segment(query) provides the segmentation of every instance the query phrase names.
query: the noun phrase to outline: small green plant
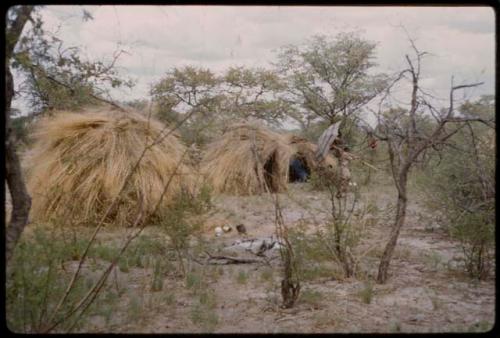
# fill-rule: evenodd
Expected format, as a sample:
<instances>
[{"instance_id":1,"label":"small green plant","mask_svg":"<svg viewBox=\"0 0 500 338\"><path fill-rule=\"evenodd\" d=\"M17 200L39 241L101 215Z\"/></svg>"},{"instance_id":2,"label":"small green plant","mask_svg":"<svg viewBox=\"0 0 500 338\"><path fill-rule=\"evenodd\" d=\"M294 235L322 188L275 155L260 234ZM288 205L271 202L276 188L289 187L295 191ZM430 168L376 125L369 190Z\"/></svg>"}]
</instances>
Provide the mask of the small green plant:
<instances>
[{"instance_id":1,"label":"small green plant","mask_svg":"<svg viewBox=\"0 0 500 338\"><path fill-rule=\"evenodd\" d=\"M82 276L76 280L71 293L67 296L67 301L55 314L53 312L57 304L64 294L72 275L64 269L64 264L72 260L72 253L80 250L80 242L65 241L60 238L60 233L43 227L34 225L36 227L32 236L23 236L16 247L9 266L6 282L6 318L9 329L14 332L25 333L34 333L44 331L48 318L54 315L55 320L67 313L69 307L84 296L94 284L91 277ZM95 303L81 317L71 316L62 322L59 329L64 332L76 329L85 324L95 307ZM97 302L101 300L102 294L98 294Z\"/></svg>"},{"instance_id":2,"label":"small green plant","mask_svg":"<svg viewBox=\"0 0 500 338\"><path fill-rule=\"evenodd\" d=\"M213 208L212 197L212 188L207 184L203 184L199 192L196 201L197 199L197 205L196 209L198 213L201 213L206 212Z\"/></svg>"},{"instance_id":3,"label":"small green plant","mask_svg":"<svg viewBox=\"0 0 500 338\"><path fill-rule=\"evenodd\" d=\"M124 273L128 273L130 271L130 267L127 258L121 257L118 262L118 267L120 271Z\"/></svg>"},{"instance_id":4,"label":"small green plant","mask_svg":"<svg viewBox=\"0 0 500 338\"><path fill-rule=\"evenodd\" d=\"M215 310L217 304L215 295L213 291L205 289L205 290L199 292L194 303L190 313L192 322L203 330L207 332L211 332L215 329L218 324L219 320L218 316Z\"/></svg>"},{"instance_id":5,"label":"small green plant","mask_svg":"<svg viewBox=\"0 0 500 338\"><path fill-rule=\"evenodd\" d=\"M157 221L160 226L170 238L172 247L176 253L179 265L179 269L184 277L186 274L186 268L184 264L184 260L187 256L187 251L189 247L189 239L201 229L201 223L188 220L189 215L200 213L206 210L204 206L205 201L200 202L200 200L197 196L193 196L187 192L181 192L175 200L175 203L168 208L162 211L160 216Z\"/></svg>"},{"instance_id":6,"label":"small green plant","mask_svg":"<svg viewBox=\"0 0 500 338\"><path fill-rule=\"evenodd\" d=\"M323 236L320 232L310 235L306 235L305 230L300 228L289 229L289 235L290 241L295 249L295 255L297 263L297 267L301 277L305 281L311 281L320 278L327 278L342 279L343 272L335 265L331 265L331 256L325 249Z\"/></svg>"},{"instance_id":7,"label":"small green plant","mask_svg":"<svg viewBox=\"0 0 500 338\"><path fill-rule=\"evenodd\" d=\"M128 319L131 320L137 320L141 318L143 312L142 309L142 302L137 295L133 294L130 297L127 308L128 315Z\"/></svg>"},{"instance_id":8,"label":"small green plant","mask_svg":"<svg viewBox=\"0 0 500 338\"><path fill-rule=\"evenodd\" d=\"M175 304L176 300L175 294L168 292L162 294L161 299L163 301L168 305L171 306Z\"/></svg>"},{"instance_id":9,"label":"small green plant","mask_svg":"<svg viewBox=\"0 0 500 338\"><path fill-rule=\"evenodd\" d=\"M155 292L157 291L161 291L163 288L163 283L164 279L162 263L160 258L156 258L153 269L153 273L151 285L151 291Z\"/></svg>"},{"instance_id":10,"label":"small green plant","mask_svg":"<svg viewBox=\"0 0 500 338\"><path fill-rule=\"evenodd\" d=\"M153 236L143 234L130 244L128 248L118 262L118 266L122 272L127 272L132 267L143 268L148 267L153 264L157 257L164 257L167 251L167 247L165 243L159 239L153 237Z\"/></svg>"},{"instance_id":11,"label":"small green plant","mask_svg":"<svg viewBox=\"0 0 500 338\"><path fill-rule=\"evenodd\" d=\"M302 278L306 281L313 281L322 278L337 280L341 280L343 277L343 272L341 268L335 265L330 264L326 263L321 263L317 264L311 264L302 268Z\"/></svg>"},{"instance_id":12,"label":"small green plant","mask_svg":"<svg viewBox=\"0 0 500 338\"><path fill-rule=\"evenodd\" d=\"M191 290L192 290L196 293L197 291L202 289L206 286L206 282L203 280L203 276L201 272L194 270L193 271L189 271L186 276L186 287Z\"/></svg>"},{"instance_id":13,"label":"small green plant","mask_svg":"<svg viewBox=\"0 0 500 338\"><path fill-rule=\"evenodd\" d=\"M238 272L237 278L237 282L240 284L246 284L248 280L248 274L244 271L242 270Z\"/></svg>"},{"instance_id":14,"label":"small green plant","mask_svg":"<svg viewBox=\"0 0 500 338\"><path fill-rule=\"evenodd\" d=\"M359 188L348 189L344 171L339 165L338 171L332 172L325 168L320 169L316 178L319 184L326 188L328 195L329 203L329 207L331 214L325 225L324 229L318 230L316 239L320 244L323 253L329 256L329 260L333 261L342 267L344 273L344 277L348 278L355 275L357 266L356 254L355 250L360 241L367 222L367 214L376 212L370 204L362 208L357 208L358 201L360 197Z\"/></svg>"},{"instance_id":15,"label":"small green plant","mask_svg":"<svg viewBox=\"0 0 500 338\"><path fill-rule=\"evenodd\" d=\"M107 326L111 321L115 308L119 299L119 295L113 290L109 288L103 290L103 294L96 302L92 307L93 309L90 314L95 317L95 315L104 317L105 323Z\"/></svg>"},{"instance_id":16,"label":"small green plant","mask_svg":"<svg viewBox=\"0 0 500 338\"><path fill-rule=\"evenodd\" d=\"M373 285L368 279L366 282L365 280L363 287L358 293L359 296L363 303L368 304L370 304L372 300L373 296Z\"/></svg>"},{"instance_id":17,"label":"small green plant","mask_svg":"<svg viewBox=\"0 0 500 338\"><path fill-rule=\"evenodd\" d=\"M288 231L289 239L296 251L296 257L299 264L307 264L308 261L321 262L328 261L330 258L329 254L325 251L323 246L321 233L317 233L310 235L306 234L305 229L299 228L293 228Z\"/></svg>"},{"instance_id":18,"label":"small green plant","mask_svg":"<svg viewBox=\"0 0 500 338\"><path fill-rule=\"evenodd\" d=\"M216 298L214 292L210 290L206 290L204 291L199 293L198 297L199 301L199 303L211 309L215 308L216 306Z\"/></svg>"},{"instance_id":19,"label":"small green plant","mask_svg":"<svg viewBox=\"0 0 500 338\"><path fill-rule=\"evenodd\" d=\"M494 253L495 227L495 223L487 221L485 214L465 215L462 220L455 223L451 231L453 237L459 240L464 257L464 267L471 278L484 279L489 275L493 267Z\"/></svg>"}]
</instances>

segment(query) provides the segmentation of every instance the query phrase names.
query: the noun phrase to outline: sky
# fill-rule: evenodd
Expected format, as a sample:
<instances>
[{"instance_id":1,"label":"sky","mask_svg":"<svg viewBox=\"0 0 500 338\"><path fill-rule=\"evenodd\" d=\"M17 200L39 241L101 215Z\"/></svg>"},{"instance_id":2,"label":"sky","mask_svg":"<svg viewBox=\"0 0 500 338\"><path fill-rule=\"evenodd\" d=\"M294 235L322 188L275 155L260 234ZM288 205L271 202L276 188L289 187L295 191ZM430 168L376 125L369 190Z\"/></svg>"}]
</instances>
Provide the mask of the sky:
<instances>
[{"instance_id":1,"label":"sky","mask_svg":"<svg viewBox=\"0 0 500 338\"><path fill-rule=\"evenodd\" d=\"M124 100L147 98L150 85L160 78L171 68L187 65L203 66L218 73L231 66L270 67L271 62L275 61L278 48L288 44L300 45L316 33L334 36L340 32L358 32L363 38L377 43L375 72L395 73L405 67L405 54L410 53L409 34L419 49L431 53L423 62L421 85L446 103L452 75L455 84L485 82L482 86L467 91L462 98L476 98L484 94L495 94L495 12L489 7L390 7L282 6L140 6L124 5L119 6L46 6L41 11L47 29L53 31L58 30L57 36L68 46L80 46L87 58L109 60L114 51L121 48L127 50L116 63L122 74L136 80L138 84L131 90L112 91L113 99ZM93 16L93 20L83 21L83 8ZM400 94L403 101L409 96L404 88ZM14 104L20 107L24 104L18 100Z\"/></svg>"}]
</instances>

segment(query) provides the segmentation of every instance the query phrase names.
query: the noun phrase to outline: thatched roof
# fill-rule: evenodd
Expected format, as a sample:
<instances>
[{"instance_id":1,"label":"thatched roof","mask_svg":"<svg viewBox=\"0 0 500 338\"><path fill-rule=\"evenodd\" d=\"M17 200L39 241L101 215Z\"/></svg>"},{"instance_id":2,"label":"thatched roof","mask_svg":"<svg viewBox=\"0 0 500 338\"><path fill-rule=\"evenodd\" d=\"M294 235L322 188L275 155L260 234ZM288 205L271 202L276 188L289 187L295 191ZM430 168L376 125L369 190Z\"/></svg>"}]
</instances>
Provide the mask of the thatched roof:
<instances>
[{"instance_id":1,"label":"thatched roof","mask_svg":"<svg viewBox=\"0 0 500 338\"><path fill-rule=\"evenodd\" d=\"M295 156L304 160L309 170L313 171L318 168L315 158L316 145L304 139L294 135L282 135L260 126L244 124L238 124L232 126L218 139L208 145L201 163L201 169L207 180L216 193L226 193L242 195L258 194L266 192L266 181L272 193L286 191L288 182L290 160ZM336 159L328 155L323 164L326 167L337 168Z\"/></svg>"},{"instance_id":2,"label":"thatched roof","mask_svg":"<svg viewBox=\"0 0 500 338\"><path fill-rule=\"evenodd\" d=\"M271 191L277 192L286 190L288 175L289 160L292 150L281 135L272 131L256 125L237 124L232 126L218 139L208 145L201 163L201 170L216 193L222 192L243 195L266 193L266 181Z\"/></svg>"},{"instance_id":3,"label":"thatched roof","mask_svg":"<svg viewBox=\"0 0 500 338\"><path fill-rule=\"evenodd\" d=\"M35 135L35 144L28 157L28 188L33 200L31 216L35 220L46 221L53 217L63 217L89 223L99 218L117 195L132 167L137 161L143 149L157 137L164 127L157 121L149 120L138 114L113 111L88 111L83 113L58 112L53 117L43 118L36 126ZM123 194L119 204L107 221L123 225L131 221L141 209L146 213L152 211L171 175L176 172L164 197L162 207L167 205L181 190L192 190L194 185L193 171L184 161L177 167L185 150L177 135L172 133L147 151L138 168L131 177L131 182Z\"/></svg>"},{"instance_id":4,"label":"thatched roof","mask_svg":"<svg viewBox=\"0 0 500 338\"><path fill-rule=\"evenodd\" d=\"M318 163L315 156L316 152L318 146L305 138L292 134L284 135L286 142L292 147L293 151L293 156L297 156L303 159L308 168L312 171L317 170L318 166L321 165L328 168L333 169L337 168L338 164L335 158L331 154L327 154L324 159L322 163Z\"/></svg>"}]
</instances>

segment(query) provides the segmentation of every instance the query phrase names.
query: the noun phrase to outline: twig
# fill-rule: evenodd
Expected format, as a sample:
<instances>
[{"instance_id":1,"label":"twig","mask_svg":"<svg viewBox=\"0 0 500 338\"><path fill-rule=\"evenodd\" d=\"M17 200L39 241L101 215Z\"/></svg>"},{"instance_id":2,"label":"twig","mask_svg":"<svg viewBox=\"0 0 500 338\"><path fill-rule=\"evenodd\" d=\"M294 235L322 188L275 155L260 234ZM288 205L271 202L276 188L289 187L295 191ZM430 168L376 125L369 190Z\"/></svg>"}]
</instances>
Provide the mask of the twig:
<instances>
[{"instance_id":1,"label":"twig","mask_svg":"<svg viewBox=\"0 0 500 338\"><path fill-rule=\"evenodd\" d=\"M108 104L124 112L129 112L129 110L115 102L108 100L94 94L90 93L88 93L89 96L97 100ZM69 85L58 80L51 76L44 73L42 73L43 76L49 80L74 92L74 88Z\"/></svg>"},{"instance_id":2,"label":"twig","mask_svg":"<svg viewBox=\"0 0 500 338\"><path fill-rule=\"evenodd\" d=\"M334 145L331 146L331 147L342 152L343 152L344 157L346 154L349 159L350 156L350 160L354 159L356 160L360 160L361 162L369 167L378 171L380 171L380 169L370 164L364 160L359 156L349 152L345 151L338 147Z\"/></svg>"},{"instance_id":3,"label":"twig","mask_svg":"<svg viewBox=\"0 0 500 338\"><path fill-rule=\"evenodd\" d=\"M218 263L210 263L211 260L227 260L227 262L220 263L221 265L236 264L243 264L260 263L264 261L262 260L252 259L240 258L222 255L213 255L208 252L209 251L204 251L209 257L208 261L206 262L209 264L220 264Z\"/></svg>"}]
</instances>

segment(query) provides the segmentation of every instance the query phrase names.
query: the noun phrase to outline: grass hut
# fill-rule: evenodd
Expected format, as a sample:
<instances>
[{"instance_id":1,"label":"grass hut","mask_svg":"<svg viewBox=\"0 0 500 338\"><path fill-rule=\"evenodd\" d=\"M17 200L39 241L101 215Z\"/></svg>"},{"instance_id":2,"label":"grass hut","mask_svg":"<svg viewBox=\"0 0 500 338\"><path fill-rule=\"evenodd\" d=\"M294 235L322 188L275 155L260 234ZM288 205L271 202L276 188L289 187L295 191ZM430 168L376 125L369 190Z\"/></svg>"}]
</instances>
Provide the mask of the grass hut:
<instances>
[{"instance_id":1,"label":"grass hut","mask_svg":"<svg viewBox=\"0 0 500 338\"><path fill-rule=\"evenodd\" d=\"M293 150L287 143L285 138L279 134L259 126L244 124L238 124L232 126L218 139L208 145L201 162L201 169L215 193L227 193L241 195L259 194L266 192L266 183L272 192L278 192L285 191L288 179L289 160Z\"/></svg>"},{"instance_id":2,"label":"grass hut","mask_svg":"<svg viewBox=\"0 0 500 338\"><path fill-rule=\"evenodd\" d=\"M317 145L309 141L305 138L292 134L288 134L284 136L287 143L292 149L292 154L290 160L289 160L291 164L294 160L299 161L301 165L307 172L308 178L313 172L317 171L320 165L327 169L332 171L336 169L338 166L337 160L331 155L329 153L321 164L317 161L315 156ZM289 177L289 181L294 182L296 178L290 171Z\"/></svg>"},{"instance_id":3,"label":"grass hut","mask_svg":"<svg viewBox=\"0 0 500 338\"><path fill-rule=\"evenodd\" d=\"M80 223L91 223L101 217L121 188L145 147L160 135L164 135L168 132L161 123L134 113L127 113L109 111L89 111L81 113L59 112L38 122L34 133L35 143L27 157L28 181L28 188L32 198L32 219L38 221L47 221L54 217L76 220ZM126 225L132 222L141 210L144 214L152 212L163 191L164 187L172 177L161 206L165 206L181 191L194 191L194 173L184 160L185 146L181 144L178 135L171 133L147 151L134 172L116 207L106 221L119 225Z\"/></svg>"}]
</instances>

